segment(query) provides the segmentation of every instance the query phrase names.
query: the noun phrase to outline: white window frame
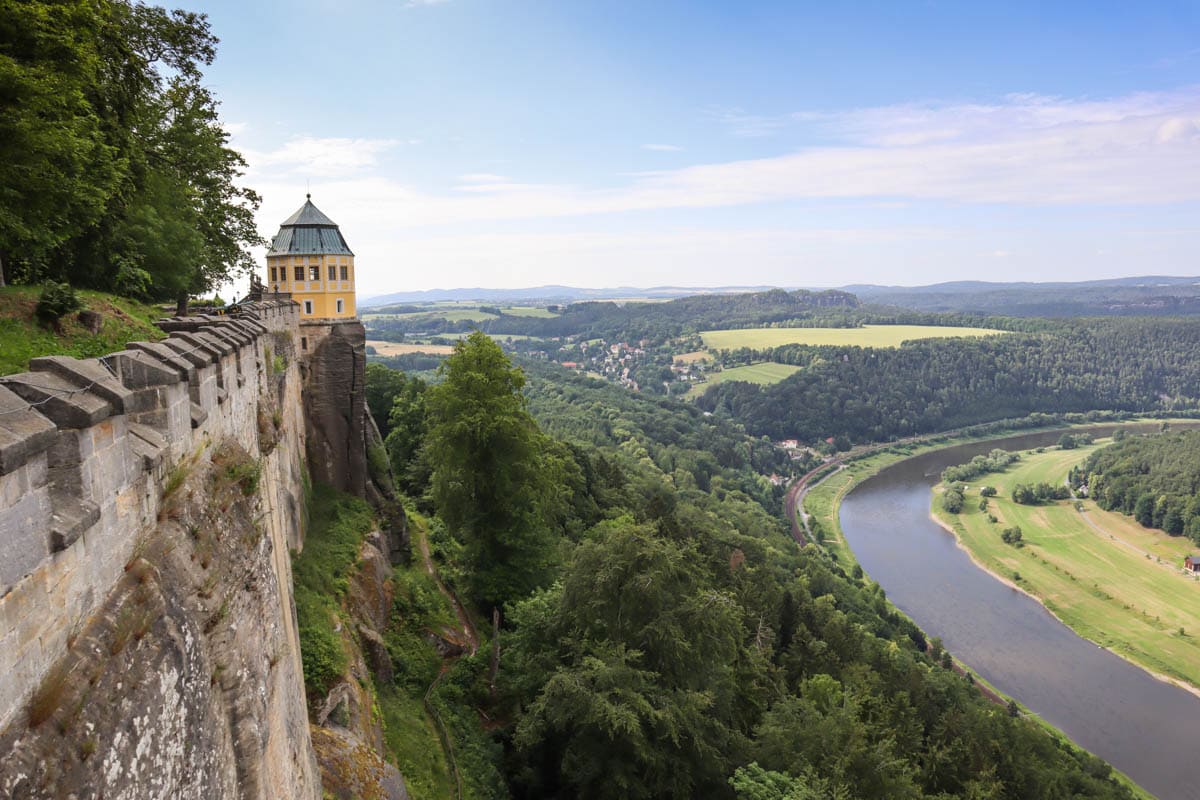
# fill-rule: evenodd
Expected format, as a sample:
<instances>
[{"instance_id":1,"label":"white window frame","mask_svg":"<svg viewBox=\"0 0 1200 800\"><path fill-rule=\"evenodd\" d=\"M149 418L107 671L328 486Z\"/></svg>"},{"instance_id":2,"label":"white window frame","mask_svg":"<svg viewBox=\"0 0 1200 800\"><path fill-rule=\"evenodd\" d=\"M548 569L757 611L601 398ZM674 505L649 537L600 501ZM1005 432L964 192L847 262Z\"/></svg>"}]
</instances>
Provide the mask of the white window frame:
<instances>
[{"instance_id":1,"label":"white window frame","mask_svg":"<svg viewBox=\"0 0 1200 800\"><path fill-rule=\"evenodd\" d=\"M344 300L341 298L337 298L336 303L336 309L338 314L344 313Z\"/></svg>"},{"instance_id":2,"label":"white window frame","mask_svg":"<svg viewBox=\"0 0 1200 800\"><path fill-rule=\"evenodd\" d=\"M313 300L304 300L304 311L305 315L313 315Z\"/></svg>"}]
</instances>

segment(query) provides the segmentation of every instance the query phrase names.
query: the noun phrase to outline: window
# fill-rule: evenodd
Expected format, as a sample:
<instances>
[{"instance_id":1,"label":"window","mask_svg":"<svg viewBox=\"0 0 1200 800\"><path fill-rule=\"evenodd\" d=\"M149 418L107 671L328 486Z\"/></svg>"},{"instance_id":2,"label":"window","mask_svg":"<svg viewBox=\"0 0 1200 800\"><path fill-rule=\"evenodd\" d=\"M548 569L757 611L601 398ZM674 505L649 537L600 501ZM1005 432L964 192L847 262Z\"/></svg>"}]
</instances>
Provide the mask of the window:
<instances>
[{"instance_id":1,"label":"window","mask_svg":"<svg viewBox=\"0 0 1200 800\"><path fill-rule=\"evenodd\" d=\"M278 279L277 274L277 267L270 267L270 281L273 283L277 282Z\"/></svg>"},{"instance_id":2,"label":"window","mask_svg":"<svg viewBox=\"0 0 1200 800\"><path fill-rule=\"evenodd\" d=\"M332 265L329 265L328 270L328 280L332 281L336 279L336 266Z\"/></svg>"},{"instance_id":3,"label":"window","mask_svg":"<svg viewBox=\"0 0 1200 800\"><path fill-rule=\"evenodd\" d=\"M302 337L301 341L302 349L303 350L307 350L307 339L306 337Z\"/></svg>"},{"instance_id":4,"label":"window","mask_svg":"<svg viewBox=\"0 0 1200 800\"><path fill-rule=\"evenodd\" d=\"M301 266L297 266L294 268L295 280L298 281L303 281L304 277L304 268Z\"/></svg>"},{"instance_id":5,"label":"window","mask_svg":"<svg viewBox=\"0 0 1200 800\"><path fill-rule=\"evenodd\" d=\"M340 280L344 281L348 281L348 269L347 265L341 265L340 270Z\"/></svg>"},{"instance_id":6,"label":"window","mask_svg":"<svg viewBox=\"0 0 1200 800\"><path fill-rule=\"evenodd\" d=\"M336 311L340 314L344 312L344 300L340 298L336 299Z\"/></svg>"},{"instance_id":7,"label":"window","mask_svg":"<svg viewBox=\"0 0 1200 800\"><path fill-rule=\"evenodd\" d=\"M315 265L309 267L310 277L310 281L320 281L320 271L319 266Z\"/></svg>"},{"instance_id":8,"label":"window","mask_svg":"<svg viewBox=\"0 0 1200 800\"><path fill-rule=\"evenodd\" d=\"M311 315L313 312L313 301L309 300L304 300L304 313L307 315Z\"/></svg>"}]
</instances>

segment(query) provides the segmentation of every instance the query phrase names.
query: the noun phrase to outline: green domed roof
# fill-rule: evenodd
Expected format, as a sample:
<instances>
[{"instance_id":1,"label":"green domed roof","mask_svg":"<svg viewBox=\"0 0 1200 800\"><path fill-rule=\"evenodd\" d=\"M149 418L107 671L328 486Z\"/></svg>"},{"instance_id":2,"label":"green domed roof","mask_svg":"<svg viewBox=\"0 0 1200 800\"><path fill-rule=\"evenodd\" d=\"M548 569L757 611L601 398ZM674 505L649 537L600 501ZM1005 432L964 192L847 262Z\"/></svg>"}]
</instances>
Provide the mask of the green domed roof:
<instances>
[{"instance_id":1,"label":"green domed roof","mask_svg":"<svg viewBox=\"0 0 1200 800\"><path fill-rule=\"evenodd\" d=\"M279 231L272 241L268 256L291 255L337 254L354 255L336 224L312 204L310 195L306 195L306 202L300 209L282 223Z\"/></svg>"}]
</instances>

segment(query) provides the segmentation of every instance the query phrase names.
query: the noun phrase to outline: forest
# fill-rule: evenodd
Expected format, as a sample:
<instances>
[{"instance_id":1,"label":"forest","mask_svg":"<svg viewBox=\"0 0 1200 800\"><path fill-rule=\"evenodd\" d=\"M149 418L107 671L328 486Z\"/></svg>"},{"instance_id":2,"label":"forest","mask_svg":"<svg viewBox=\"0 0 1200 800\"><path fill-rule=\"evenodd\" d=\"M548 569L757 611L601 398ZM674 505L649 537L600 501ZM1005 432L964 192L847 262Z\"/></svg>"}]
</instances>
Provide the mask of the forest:
<instances>
[{"instance_id":1,"label":"forest","mask_svg":"<svg viewBox=\"0 0 1200 800\"><path fill-rule=\"evenodd\" d=\"M251 247L262 243L253 219L259 196L238 182L246 166L242 156L228 146L229 136L218 118L218 101L204 83L203 69L215 59L217 41L204 14L116 0L50 2L46 0L0 0L0 283L65 282L76 288L95 288L145 300L187 300L255 268Z\"/></svg>"},{"instance_id":2,"label":"forest","mask_svg":"<svg viewBox=\"0 0 1200 800\"><path fill-rule=\"evenodd\" d=\"M471 718L492 720L489 746L472 747L470 792L485 797L575 796L601 798L702 797L780 798L1129 797L1106 765L984 697L970 680L951 669L950 657L889 604L879 586L845 571L820 550L795 546L778 512L779 492L760 476L776 459L770 444L747 437L734 424L680 403L651 399L547 366L521 371L490 339L476 332L459 344L431 385L375 364L368 373L372 409L385 429L390 460L414 506L445 520L459 544L442 552L446 572L480 615L503 609L496 688L489 692L487 657L461 661L455 680Z\"/></svg>"},{"instance_id":3,"label":"forest","mask_svg":"<svg viewBox=\"0 0 1200 800\"><path fill-rule=\"evenodd\" d=\"M1132 516L1144 527L1160 529L1173 536L1185 535L1200 545L1200 431L1188 430L1148 436L1123 436L1113 443L1092 453L1084 463L1071 472L1070 479L1077 491L1082 489L1103 508Z\"/></svg>"},{"instance_id":4,"label":"forest","mask_svg":"<svg viewBox=\"0 0 1200 800\"><path fill-rule=\"evenodd\" d=\"M881 441L1040 412L1050 414L1101 409L1128 412L1176 411L1195 408L1200 401L1200 327L1180 319L1060 320L1049 330L977 339L933 339L910 342L893 349L788 346L772 352L770 360L801 365L805 369L771 387L729 382L713 386L697 401L702 409L741 422L751 434L813 442L843 435L853 442Z\"/></svg>"}]
</instances>

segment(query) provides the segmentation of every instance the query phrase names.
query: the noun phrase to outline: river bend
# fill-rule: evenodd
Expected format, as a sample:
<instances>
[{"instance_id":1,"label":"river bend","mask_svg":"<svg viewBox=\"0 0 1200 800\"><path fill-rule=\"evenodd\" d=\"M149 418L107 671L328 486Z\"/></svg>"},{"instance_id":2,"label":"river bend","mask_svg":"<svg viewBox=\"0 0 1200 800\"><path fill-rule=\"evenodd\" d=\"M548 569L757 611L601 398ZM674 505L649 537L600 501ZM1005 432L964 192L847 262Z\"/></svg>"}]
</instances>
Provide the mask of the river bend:
<instances>
[{"instance_id":1,"label":"river bend","mask_svg":"<svg viewBox=\"0 0 1200 800\"><path fill-rule=\"evenodd\" d=\"M1055 443L1062 432L1047 432L957 446L920 455L885 469L850 492L841 505L840 522L848 543L866 572L883 586L892 602L910 616L929 636L941 637L946 647L973 670L1089 750L1113 764L1162 800L1200 799L1196 760L1200 739L1200 697L1159 680L1121 658L1076 635L1031 598L1002 583L974 564L946 531L930 519L931 488L944 468L995 448L1026 449ZM1109 435L1110 426L1096 429L1097 435Z\"/></svg>"}]
</instances>

